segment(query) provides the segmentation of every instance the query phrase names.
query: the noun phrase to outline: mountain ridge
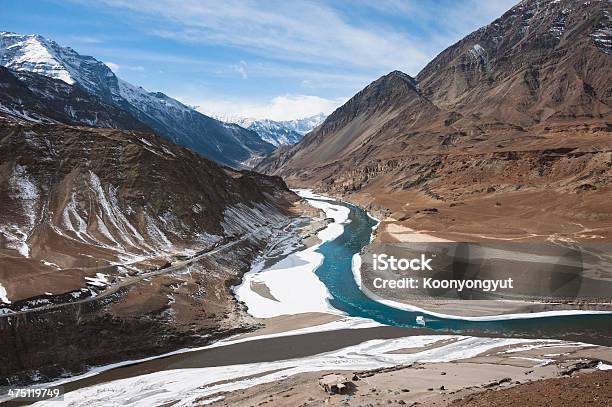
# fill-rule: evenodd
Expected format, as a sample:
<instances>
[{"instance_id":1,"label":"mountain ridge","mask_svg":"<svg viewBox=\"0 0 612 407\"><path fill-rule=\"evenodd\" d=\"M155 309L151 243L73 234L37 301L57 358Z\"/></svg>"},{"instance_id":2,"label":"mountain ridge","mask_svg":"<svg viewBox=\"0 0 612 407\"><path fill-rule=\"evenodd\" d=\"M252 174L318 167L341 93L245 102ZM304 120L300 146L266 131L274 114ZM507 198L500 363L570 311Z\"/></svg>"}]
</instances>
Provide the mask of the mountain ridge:
<instances>
[{"instance_id":1,"label":"mountain ridge","mask_svg":"<svg viewBox=\"0 0 612 407\"><path fill-rule=\"evenodd\" d=\"M104 103L99 99L84 91L80 87L72 85L60 80L25 71L15 72L0 65L0 82L3 86L0 90L0 111L8 115L26 120L53 123L57 122L66 124L134 130L152 132L152 129L126 112L111 105Z\"/></svg>"},{"instance_id":2,"label":"mountain ridge","mask_svg":"<svg viewBox=\"0 0 612 407\"><path fill-rule=\"evenodd\" d=\"M235 167L244 167L244 163L268 155L275 147L264 141L254 132L234 126L228 126L199 112L160 92L149 92L120 79L103 63L92 57L80 55L71 48L62 46L39 35L23 35L0 31L0 64L16 71L28 71L59 79L69 84L77 85L107 103L126 111L161 135L181 145L191 148L204 155L223 164Z\"/></svg>"},{"instance_id":3,"label":"mountain ridge","mask_svg":"<svg viewBox=\"0 0 612 407\"><path fill-rule=\"evenodd\" d=\"M576 225L598 226L586 218L597 218L607 226L599 228L602 238L612 237L612 220L604 205L611 194L609 187L612 119L612 57L605 45L612 26L606 2L540 1L527 0L520 3L490 24L475 31L440 53L413 78L396 70L375 80L334 112L315 130L294 146L279 149L258 164L255 170L282 176L292 187L307 187L352 200L379 213L383 217L390 216L402 227L437 231L451 239L475 238L491 230L512 235L537 236L543 232L537 226L552 234L568 233L568 239L585 239ZM530 205L539 200L538 206L557 214L559 221L544 222L548 215L537 212ZM446 215L426 216L420 211L433 208ZM483 213L490 214L486 221L479 217Z\"/></svg>"},{"instance_id":4,"label":"mountain ridge","mask_svg":"<svg viewBox=\"0 0 612 407\"><path fill-rule=\"evenodd\" d=\"M303 136L311 131L324 121L327 116L323 112L315 115L299 119L287 120L281 120L245 118L229 115L217 115L213 117L223 122L236 124L244 128L257 132L262 139L277 147L285 145L291 145L297 143Z\"/></svg>"}]
</instances>

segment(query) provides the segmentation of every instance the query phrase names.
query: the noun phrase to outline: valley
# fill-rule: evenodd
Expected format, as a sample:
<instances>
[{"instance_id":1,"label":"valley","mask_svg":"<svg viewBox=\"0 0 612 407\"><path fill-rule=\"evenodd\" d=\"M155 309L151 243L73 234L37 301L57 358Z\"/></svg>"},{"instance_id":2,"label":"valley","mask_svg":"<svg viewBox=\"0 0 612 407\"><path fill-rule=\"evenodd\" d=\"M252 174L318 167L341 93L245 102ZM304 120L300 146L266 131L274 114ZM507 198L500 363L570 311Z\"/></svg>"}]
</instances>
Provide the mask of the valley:
<instances>
[{"instance_id":1,"label":"valley","mask_svg":"<svg viewBox=\"0 0 612 407\"><path fill-rule=\"evenodd\" d=\"M490 239L545 240L549 238L576 241L609 240L611 223L607 202L610 195L611 142L610 131L610 54L608 48L601 47L595 35L601 27L611 28L606 2L578 3L570 1L537 3L522 2L488 25L470 34L438 55L414 77L396 70L375 80L327 118L324 124L309 134L298 144L277 150L256 167L258 171L282 176L292 187L308 187L361 205L384 219L381 236L390 242L402 240L402 234L416 229L447 240L478 241Z\"/></svg>"},{"instance_id":2,"label":"valley","mask_svg":"<svg viewBox=\"0 0 612 407\"><path fill-rule=\"evenodd\" d=\"M0 382L4 386L38 389L59 386L66 391L61 400L30 400L34 405L147 406L486 405L568 405L609 405L612 356L612 25L610 1L524 0L448 47L446 36L429 40L446 44L409 75L405 61L370 69L345 59L376 59L381 43L390 55L401 49L391 45L411 37L386 35L383 43L342 26L357 15L333 19L334 37L350 31L350 40L332 42L338 57L315 61L310 54L323 44L291 43L284 52L298 52L282 67L278 55L251 44L243 57L234 43L226 56L220 43L229 34L214 31L244 14L239 11L206 27L210 12L193 3L188 13L139 38L103 36L88 44L101 55L87 56L42 35L0 31ZM256 13L274 33L274 43L313 31L307 24L272 30L283 18ZM165 89L175 82L163 69L184 73L172 96L136 85L124 78L137 78ZM299 77L299 92L320 91L322 96L280 93L282 76ZM322 4L302 4L305 19L313 6L322 20L336 14ZM240 29L242 41L256 35L261 27L253 20ZM178 41L172 30L193 13L197 16ZM367 53L352 55L353 34L370 45ZM421 43L405 51L408 58L426 58ZM153 14L133 22L154 21L169 11L151 6ZM346 99L336 92L348 83L360 83ZM133 40L129 54L108 45ZM391 12L368 3L366 15ZM301 77L320 63L316 81ZM214 94L217 81L227 87L227 95ZM262 88L277 95L266 100ZM204 115L225 108L228 114ZM0 404L12 401L0 392ZM341 72L327 65L341 62ZM205 107L188 104L203 99Z\"/></svg>"},{"instance_id":3,"label":"valley","mask_svg":"<svg viewBox=\"0 0 612 407\"><path fill-rule=\"evenodd\" d=\"M311 388L317 377L327 372L339 372L353 378L357 390L347 395L328 398L328 402L341 404L347 400L366 403L379 397L432 403L462 398L487 387L508 388L515 382L525 383L564 375L562 371L589 363L575 370L581 374L597 371L598 362L607 367L611 357L609 345L612 335L606 328L610 315L576 311L570 313L524 314L515 320L504 314L474 322L470 318L440 317L423 310L398 310L367 298L351 280L353 276L349 266L348 276L331 272L335 269L347 270L339 261L350 263L356 249L354 244L367 244L372 229L365 215L349 214L335 201L300 191L315 206L320 206L336 220L319 231L318 236L324 243L318 250L325 255L323 265L310 262L314 252L308 247L282 258L267 269L248 273L235 291L252 316L256 316L265 327L250 334L234 336L200 348L184 349L155 357L98 368L89 373L57 382L70 390L68 402L77 403L97 393L96 402L104 405L144 394L148 403L161 404L181 400L195 403L207 401L239 405L248 404L254 396L262 401L272 399L281 405L289 405L309 399L323 401L319 392ZM262 296L253 286L253 277L266 286L270 296ZM367 230L361 243L354 241L355 227ZM167 375L180 375L180 386L174 387ZM165 391L146 393L150 386L161 386ZM338 259L339 245L346 247L345 258ZM464 380L465 371L480 371ZM418 323L418 315L425 316L425 327ZM534 336L533 326L546 327ZM442 392L431 393L432 382L436 389L444 387ZM407 386L412 394L404 394L399 390ZM315 268L317 275L307 272ZM501 384L488 385L503 379ZM334 318L322 318L325 313Z\"/></svg>"}]
</instances>

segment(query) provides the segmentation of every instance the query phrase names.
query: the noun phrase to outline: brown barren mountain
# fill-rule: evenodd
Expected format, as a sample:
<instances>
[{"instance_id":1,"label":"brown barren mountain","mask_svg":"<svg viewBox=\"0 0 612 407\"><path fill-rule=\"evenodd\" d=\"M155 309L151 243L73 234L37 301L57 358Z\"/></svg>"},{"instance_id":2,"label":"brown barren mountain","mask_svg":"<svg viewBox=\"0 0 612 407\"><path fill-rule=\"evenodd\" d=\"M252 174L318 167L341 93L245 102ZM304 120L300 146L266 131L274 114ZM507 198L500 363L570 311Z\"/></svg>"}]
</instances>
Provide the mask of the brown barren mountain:
<instances>
[{"instance_id":1,"label":"brown barren mountain","mask_svg":"<svg viewBox=\"0 0 612 407\"><path fill-rule=\"evenodd\" d=\"M521 2L489 25L474 32L441 53L414 78L396 71L376 80L328 117L326 121L295 146L278 150L257 166L256 170L283 176L290 185L314 188L323 192L343 196L387 217L378 238L391 241L402 240L414 229L460 241L494 238L595 240L612 238L612 213L610 209L612 170L612 23L610 1L529 1Z\"/></svg>"},{"instance_id":2,"label":"brown barren mountain","mask_svg":"<svg viewBox=\"0 0 612 407\"><path fill-rule=\"evenodd\" d=\"M185 346L208 343L214 339L252 328L254 323L231 293L230 286L239 282L252 261L267 245L287 237L286 227L293 224L292 204L296 199L280 178L226 168L151 133L30 121L0 112L0 315L0 340L3 350L0 359L2 384L53 378L63 374L80 372L90 366L164 353ZM32 106L20 106L17 116L32 118Z\"/></svg>"}]
</instances>

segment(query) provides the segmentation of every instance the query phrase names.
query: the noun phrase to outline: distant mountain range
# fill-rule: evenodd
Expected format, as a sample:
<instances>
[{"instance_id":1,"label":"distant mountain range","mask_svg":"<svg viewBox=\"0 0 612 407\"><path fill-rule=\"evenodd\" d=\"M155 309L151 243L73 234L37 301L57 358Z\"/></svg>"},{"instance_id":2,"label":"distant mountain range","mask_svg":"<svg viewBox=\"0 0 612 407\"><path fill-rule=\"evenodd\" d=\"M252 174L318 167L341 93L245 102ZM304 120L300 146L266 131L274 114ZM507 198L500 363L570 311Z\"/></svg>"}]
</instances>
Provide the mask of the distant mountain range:
<instances>
[{"instance_id":1,"label":"distant mountain range","mask_svg":"<svg viewBox=\"0 0 612 407\"><path fill-rule=\"evenodd\" d=\"M324 121L327 116L323 112L319 114L304 118L284 121L277 121L269 119L262 119L242 118L229 115L218 115L214 117L220 121L237 124L247 129L252 130L258 133L262 139L277 147L284 145L291 145L300 141L305 134L311 131Z\"/></svg>"},{"instance_id":2,"label":"distant mountain range","mask_svg":"<svg viewBox=\"0 0 612 407\"><path fill-rule=\"evenodd\" d=\"M23 35L7 32L0 32L0 64L18 73L30 72L60 80L69 85L79 87L82 91L98 98L102 103L122 110L160 135L180 145L191 148L195 151L220 163L237 168L248 166L244 164L269 154L275 147L264 140L256 133L233 124L222 123L199 112L160 92L151 92L120 79L103 63L90 56L83 56L70 48L61 46L56 42L37 35ZM23 75L21 79L27 83L31 78ZM93 120L90 125L104 125Z\"/></svg>"}]
</instances>

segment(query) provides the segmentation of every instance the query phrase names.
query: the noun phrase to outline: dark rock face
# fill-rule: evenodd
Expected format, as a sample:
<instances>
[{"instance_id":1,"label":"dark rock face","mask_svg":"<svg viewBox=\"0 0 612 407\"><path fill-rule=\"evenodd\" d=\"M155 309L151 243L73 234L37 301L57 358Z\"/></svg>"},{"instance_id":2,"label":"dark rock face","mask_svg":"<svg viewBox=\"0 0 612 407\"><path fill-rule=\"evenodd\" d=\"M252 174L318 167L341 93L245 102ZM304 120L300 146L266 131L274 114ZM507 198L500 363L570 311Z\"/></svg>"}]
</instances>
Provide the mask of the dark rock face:
<instances>
[{"instance_id":1,"label":"dark rock face","mask_svg":"<svg viewBox=\"0 0 612 407\"><path fill-rule=\"evenodd\" d=\"M111 105L106 104L96 97L87 93L80 88L59 80L28 72L16 72L0 66L0 111L5 114L24 119L33 119L46 122L59 122L69 124L143 131L152 131L149 127L136 119L128 113Z\"/></svg>"}]
</instances>

